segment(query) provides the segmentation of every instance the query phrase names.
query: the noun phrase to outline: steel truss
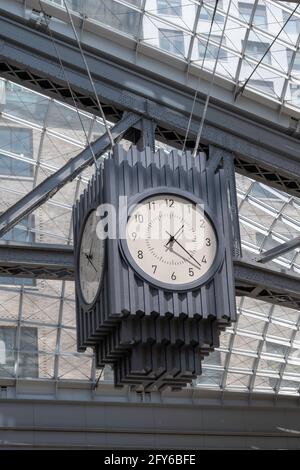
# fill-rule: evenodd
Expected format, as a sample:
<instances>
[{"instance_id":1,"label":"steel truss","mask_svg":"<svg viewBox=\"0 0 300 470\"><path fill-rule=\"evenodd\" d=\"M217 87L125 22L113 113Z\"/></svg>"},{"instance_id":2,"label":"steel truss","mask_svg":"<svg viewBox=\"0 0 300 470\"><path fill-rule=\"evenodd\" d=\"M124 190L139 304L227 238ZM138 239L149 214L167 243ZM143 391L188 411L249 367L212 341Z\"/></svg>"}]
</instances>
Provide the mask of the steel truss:
<instances>
[{"instance_id":1,"label":"steel truss","mask_svg":"<svg viewBox=\"0 0 300 470\"><path fill-rule=\"evenodd\" d=\"M74 280L74 262L73 247L66 245L38 244L27 244L8 242L0 242L0 277L14 276L21 278L47 279L54 280ZM247 296L282 306L298 309L300 308L300 278L283 272L273 270L259 263L238 258L234 258L234 267L236 290L236 295L241 296Z\"/></svg>"},{"instance_id":2,"label":"steel truss","mask_svg":"<svg viewBox=\"0 0 300 470\"><path fill-rule=\"evenodd\" d=\"M20 278L26 278L60 280L74 280L74 264L73 247L66 245L44 244L25 244L13 242L0 241L0 277L7 277L12 276Z\"/></svg>"},{"instance_id":3,"label":"steel truss","mask_svg":"<svg viewBox=\"0 0 300 470\"><path fill-rule=\"evenodd\" d=\"M263 301L299 310L300 308L300 277L282 271L278 271L256 262L248 260L235 258L234 263L234 268L236 288L236 295L241 296L248 296Z\"/></svg>"}]
</instances>

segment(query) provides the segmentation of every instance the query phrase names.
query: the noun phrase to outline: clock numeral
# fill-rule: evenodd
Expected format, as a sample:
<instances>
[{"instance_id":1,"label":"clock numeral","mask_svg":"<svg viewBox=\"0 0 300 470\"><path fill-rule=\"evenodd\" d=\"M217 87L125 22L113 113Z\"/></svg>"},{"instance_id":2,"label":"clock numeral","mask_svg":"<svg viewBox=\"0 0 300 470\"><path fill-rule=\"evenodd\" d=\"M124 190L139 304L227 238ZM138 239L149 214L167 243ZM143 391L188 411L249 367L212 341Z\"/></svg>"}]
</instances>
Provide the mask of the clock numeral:
<instances>
[{"instance_id":1,"label":"clock numeral","mask_svg":"<svg viewBox=\"0 0 300 470\"><path fill-rule=\"evenodd\" d=\"M204 228L205 226L205 220L203 219L201 219L200 224L200 228Z\"/></svg>"},{"instance_id":2,"label":"clock numeral","mask_svg":"<svg viewBox=\"0 0 300 470\"><path fill-rule=\"evenodd\" d=\"M152 265L153 270L153 274L155 274L157 269L157 265Z\"/></svg>"},{"instance_id":3,"label":"clock numeral","mask_svg":"<svg viewBox=\"0 0 300 470\"><path fill-rule=\"evenodd\" d=\"M143 252L144 251L140 250L138 252L138 257L139 259L143 259Z\"/></svg>"},{"instance_id":4,"label":"clock numeral","mask_svg":"<svg viewBox=\"0 0 300 470\"><path fill-rule=\"evenodd\" d=\"M135 214L135 220L140 223L143 223L143 215L141 214Z\"/></svg>"},{"instance_id":5,"label":"clock numeral","mask_svg":"<svg viewBox=\"0 0 300 470\"><path fill-rule=\"evenodd\" d=\"M207 261L205 255L204 255L201 261L203 263L207 263Z\"/></svg>"},{"instance_id":6,"label":"clock numeral","mask_svg":"<svg viewBox=\"0 0 300 470\"><path fill-rule=\"evenodd\" d=\"M176 276L174 271L171 276L172 281L173 280L176 280Z\"/></svg>"},{"instance_id":7,"label":"clock numeral","mask_svg":"<svg viewBox=\"0 0 300 470\"><path fill-rule=\"evenodd\" d=\"M149 210L154 209L155 209L155 201L152 201L148 202L148 204Z\"/></svg>"},{"instance_id":8,"label":"clock numeral","mask_svg":"<svg viewBox=\"0 0 300 470\"><path fill-rule=\"evenodd\" d=\"M205 241L206 239L206 246L211 246L211 242L210 238L206 238Z\"/></svg>"},{"instance_id":9,"label":"clock numeral","mask_svg":"<svg viewBox=\"0 0 300 470\"><path fill-rule=\"evenodd\" d=\"M193 277L194 275L194 273L193 268L189 268L189 276Z\"/></svg>"},{"instance_id":10,"label":"clock numeral","mask_svg":"<svg viewBox=\"0 0 300 470\"><path fill-rule=\"evenodd\" d=\"M165 200L167 207L172 207L174 204L174 200L172 199L165 199Z\"/></svg>"},{"instance_id":11,"label":"clock numeral","mask_svg":"<svg viewBox=\"0 0 300 470\"><path fill-rule=\"evenodd\" d=\"M136 232L132 232L131 236L133 240L136 240L137 236L137 233Z\"/></svg>"}]
</instances>

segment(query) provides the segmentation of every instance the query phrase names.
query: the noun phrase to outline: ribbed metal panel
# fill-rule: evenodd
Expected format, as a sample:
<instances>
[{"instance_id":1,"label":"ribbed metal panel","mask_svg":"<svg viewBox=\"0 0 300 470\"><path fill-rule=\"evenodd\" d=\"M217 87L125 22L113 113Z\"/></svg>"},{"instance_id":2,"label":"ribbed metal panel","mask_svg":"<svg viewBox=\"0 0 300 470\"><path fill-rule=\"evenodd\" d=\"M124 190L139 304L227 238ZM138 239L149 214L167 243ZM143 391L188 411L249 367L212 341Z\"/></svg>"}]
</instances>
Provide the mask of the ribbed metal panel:
<instances>
[{"instance_id":1,"label":"ribbed metal panel","mask_svg":"<svg viewBox=\"0 0 300 470\"><path fill-rule=\"evenodd\" d=\"M146 389L162 389L168 386L180 388L201 374L201 359L218 346L219 332L236 319L232 262L232 240L228 209L227 192L223 170L211 171L207 165L205 154L199 154L195 159L189 154L182 156L175 151L168 154L162 150L154 153L148 148L140 152L133 146L127 151L117 144L111 159L105 160L104 165L93 178L74 209L74 227L75 261L79 252L79 235L85 216L91 209L102 202L112 204L120 214L119 196L132 197L154 188L171 188L185 191L203 201L204 205L212 211L216 221L219 243L217 260L213 277L193 289L179 292L153 285L151 281L138 275L123 254L118 239L106 239L106 262L102 291L91 309L86 307L79 294L79 280L76 272L76 296L79 351L91 346L95 348L97 368L110 363L114 368L116 386L131 384Z\"/></svg>"}]
</instances>

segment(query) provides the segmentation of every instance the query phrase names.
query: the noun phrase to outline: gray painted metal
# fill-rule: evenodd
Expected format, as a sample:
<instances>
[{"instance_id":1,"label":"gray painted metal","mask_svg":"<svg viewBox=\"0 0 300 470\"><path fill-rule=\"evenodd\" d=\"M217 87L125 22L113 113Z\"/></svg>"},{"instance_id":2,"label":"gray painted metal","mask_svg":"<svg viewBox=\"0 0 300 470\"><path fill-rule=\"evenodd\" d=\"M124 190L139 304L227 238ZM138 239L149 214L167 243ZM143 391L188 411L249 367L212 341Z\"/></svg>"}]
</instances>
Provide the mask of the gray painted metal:
<instances>
[{"instance_id":1,"label":"gray painted metal","mask_svg":"<svg viewBox=\"0 0 300 470\"><path fill-rule=\"evenodd\" d=\"M227 392L223 394L217 391L189 388L177 393L166 391L162 393L140 394L130 392L127 388L123 390L115 389L112 385L100 383L96 391L88 390L86 385L82 387L58 384L56 388L46 381L38 383L20 380L17 389L13 384L5 388L6 398L2 397L0 404L0 448L5 449L46 449L106 449L108 456L116 449L190 449L190 454L195 449L300 449L299 425L300 417L299 397L289 397L279 396L274 401L274 396L266 394L251 394L251 401L248 393Z\"/></svg>"},{"instance_id":2,"label":"gray painted metal","mask_svg":"<svg viewBox=\"0 0 300 470\"><path fill-rule=\"evenodd\" d=\"M51 197L61 188L66 184L74 179L79 173L92 164L94 160L89 146L83 150L83 151L73 158L68 161L64 166L47 178L22 198L15 204L0 215L0 236L2 236L12 227L25 216L29 214ZM125 113L124 117L110 130L114 140L120 137L140 119L138 115L131 113ZM110 148L110 141L109 137L106 133L90 144L97 159Z\"/></svg>"},{"instance_id":3,"label":"gray painted metal","mask_svg":"<svg viewBox=\"0 0 300 470\"><path fill-rule=\"evenodd\" d=\"M235 172L234 167L234 157L232 153L224 152L223 159L223 164L225 172L227 178L227 182L229 190L230 200L230 212L232 224L233 238L233 255L237 257L242 257L242 251L240 230L239 217L239 209L237 197L236 184Z\"/></svg>"},{"instance_id":4,"label":"gray painted metal","mask_svg":"<svg viewBox=\"0 0 300 470\"><path fill-rule=\"evenodd\" d=\"M283 271L277 271L254 261L239 259L234 259L234 270L236 286L236 295L253 297L260 300L288 307L296 309L300 309L300 277L289 274Z\"/></svg>"},{"instance_id":5,"label":"gray painted metal","mask_svg":"<svg viewBox=\"0 0 300 470\"><path fill-rule=\"evenodd\" d=\"M265 263L274 259L300 246L300 237L297 237L285 243L279 245L261 254L260 256L256 257L256 261L263 263Z\"/></svg>"},{"instance_id":6,"label":"gray painted metal","mask_svg":"<svg viewBox=\"0 0 300 470\"><path fill-rule=\"evenodd\" d=\"M139 126L141 133L140 139L138 140L137 145L138 150L142 150L148 147L154 152L155 152L155 131L156 125L153 120L142 118L140 122L139 121Z\"/></svg>"},{"instance_id":7,"label":"gray painted metal","mask_svg":"<svg viewBox=\"0 0 300 470\"><path fill-rule=\"evenodd\" d=\"M57 279L74 281L74 262L73 247L66 245L27 243L21 243L5 241L0 241L0 276L12 276L22 278Z\"/></svg>"},{"instance_id":8,"label":"gray painted metal","mask_svg":"<svg viewBox=\"0 0 300 470\"><path fill-rule=\"evenodd\" d=\"M210 145L209 148L208 170L213 173L222 165L224 169L224 172L229 192L228 199L232 229L233 256L238 257L242 256L241 240L239 222L239 214L237 197L234 164L234 156L232 153L221 148Z\"/></svg>"},{"instance_id":9,"label":"gray painted metal","mask_svg":"<svg viewBox=\"0 0 300 470\"><path fill-rule=\"evenodd\" d=\"M156 138L166 141L173 145L181 146L187 127L194 94L192 90L171 80L167 82L153 73L151 77L132 64L128 68L128 63L121 64L112 58L104 58L98 49L96 57L89 51L85 52L100 100L104 105L104 111L109 118L116 119L121 110L132 110L158 123ZM290 136L287 130L279 132L279 128L272 128L256 121L260 118L241 115L233 106L230 110L220 103L214 102L209 107L203 132L203 143L220 146L235 154L235 164L240 171L264 181L298 196L300 192L299 140ZM58 63L55 49L51 40L46 34L5 17L5 9L0 20L0 36L2 43L0 58L1 65L0 70L1 75L34 89L68 102L72 101ZM97 107L82 62L79 51L69 43L57 41L57 48L64 62L66 75L75 93L79 106L97 114ZM194 118L191 123L189 137L193 145L204 108L203 98L199 98L194 108Z\"/></svg>"}]
</instances>

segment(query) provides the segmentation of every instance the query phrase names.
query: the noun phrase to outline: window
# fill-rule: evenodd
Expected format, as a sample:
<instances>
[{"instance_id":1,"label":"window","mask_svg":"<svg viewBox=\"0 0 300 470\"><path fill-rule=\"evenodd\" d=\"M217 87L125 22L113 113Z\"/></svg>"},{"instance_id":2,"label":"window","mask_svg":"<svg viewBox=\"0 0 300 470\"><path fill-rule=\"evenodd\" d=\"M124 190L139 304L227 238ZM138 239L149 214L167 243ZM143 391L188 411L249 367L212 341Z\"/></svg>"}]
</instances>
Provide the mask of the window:
<instances>
[{"instance_id":1,"label":"window","mask_svg":"<svg viewBox=\"0 0 300 470\"><path fill-rule=\"evenodd\" d=\"M183 32L181 31L164 29L160 29L159 32L159 42L160 48L177 55L184 55L184 39Z\"/></svg>"},{"instance_id":2,"label":"window","mask_svg":"<svg viewBox=\"0 0 300 470\"><path fill-rule=\"evenodd\" d=\"M255 13L253 19L253 24L260 27L264 27L264 29L267 25L267 20L266 7L263 5L257 5L255 11ZM240 19L249 23L253 8L253 4L252 4L241 2L238 3L239 9L239 15Z\"/></svg>"},{"instance_id":3,"label":"window","mask_svg":"<svg viewBox=\"0 0 300 470\"><path fill-rule=\"evenodd\" d=\"M6 349L5 342L2 340L0 340L0 365L6 364Z\"/></svg>"},{"instance_id":4,"label":"window","mask_svg":"<svg viewBox=\"0 0 300 470\"><path fill-rule=\"evenodd\" d=\"M72 0L72 7L73 9L78 11L82 11L82 4L81 0Z\"/></svg>"},{"instance_id":5,"label":"window","mask_svg":"<svg viewBox=\"0 0 300 470\"><path fill-rule=\"evenodd\" d=\"M3 240L6 240L18 242L34 242L34 234L30 230L34 225L34 219L32 215L29 215L24 218L15 226L10 230L3 236ZM22 285L31 286L35 285L35 280L28 278L6 277L0 277L0 284L9 285Z\"/></svg>"},{"instance_id":6,"label":"window","mask_svg":"<svg viewBox=\"0 0 300 470\"><path fill-rule=\"evenodd\" d=\"M269 44L267 43L255 41L249 41L248 39L246 46L245 53L250 56L254 58L258 61L261 60L262 57L266 52L269 47ZM269 65L271 62L271 54L269 50L264 59L264 62L267 62ZM242 41L242 46L244 46L244 41Z\"/></svg>"},{"instance_id":7,"label":"window","mask_svg":"<svg viewBox=\"0 0 300 470\"><path fill-rule=\"evenodd\" d=\"M200 17L199 18L203 20L210 21L212 20L213 13L215 5L215 0L205 0L201 7L200 13ZM224 22L224 17L220 14L216 12L214 20L216 22ZM218 9L222 9L223 8L223 4L222 0L219 0L218 5ZM207 8L207 6L209 6L212 8Z\"/></svg>"},{"instance_id":8,"label":"window","mask_svg":"<svg viewBox=\"0 0 300 470\"><path fill-rule=\"evenodd\" d=\"M15 116L25 120L39 124L44 121L48 108L50 100L47 98L12 82L5 82L4 99L5 111Z\"/></svg>"},{"instance_id":9,"label":"window","mask_svg":"<svg viewBox=\"0 0 300 470\"><path fill-rule=\"evenodd\" d=\"M284 29L284 31L288 34L297 34L297 36L300 32L300 21L298 17L292 16L289 20ZM282 11L283 15L283 23L282 25L287 21L290 16L290 13L285 11Z\"/></svg>"},{"instance_id":10,"label":"window","mask_svg":"<svg viewBox=\"0 0 300 470\"><path fill-rule=\"evenodd\" d=\"M292 83L290 84L291 98L291 103L295 106L300 106L300 85L299 85Z\"/></svg>"},{"instance_id":11,"label":"window","mask_svg":"<svg viewBox=\"0 0 300 470\"><path fill-rule=\"evenodd\" d=\"M265 28L267 27L267 20L266 7L262 5L257 5L256 8L253 20L253 24L260 27Z\"/></svg>"},{"instance_id":12,"label":"window","mask_svg":"<svg viewBox=\"0 0 300 470\"><path fill-rule=\"evenodd\" d=\"M223 60L223 61L227 60L227 51L223 49L221 46L219 53L219 57L218 52L219 46L209 43L202 41L204 40L199 40L198 43L198 48L199 58L202 59L205 57L209 60L211 60L218 58L218 60ZM218 43L220 43L221 40L221 36L219 36L211 34L210 39ZM226 38L223 38L222 45L226 45L225 39Z\"/></svg>"},{"instance_id":13,"label":"window","mask_svg":"<svg viewBox=\"0 0 300 470\"><path fill-rule=\"evenodd\" d=\"M274 84L272 81L262 80L250 80L248 84L259 90L270 94L274 94Z\"/></svg>"},{"instance_id":14,"label":"window","mask_svg":"<svg viewBox=\"0 0 300 470\"><path fill-rule=\"evenodd\" d=\"M20 346L18 366L18 377L38 377L38 331L36 327L21 327L20 336ZM16 338L17 331L17 327L7 326L0 326L0 377L15 377L17 353L16 348L17 336Z\"/></svg>"},{"instance_id":15,"label":"window","mask_svg":"<svg viewBox=\"0 0 300 470\"><path fill-rule=\"evenodd\" d=\"M25 156L28 158L32 158L33 154L32 143L32 129L16 128L0 128L0 175L6 175L24 177L31 177L33 174L33 165L23 161L12 158L5 154L5 152L9 152Z\"/></svg>"},{"instance_id":16,"label":"window","mask_svg":"<svg viewBox=\"0 0 300 470\"><path fill-rule=\"evenodd\" d=\"M157 13L162 15L175 16L182 16L182 13L181 0L157 0Z\"/></svg>"},{"instance_id":17,"label":"window","mask_svg":"<svg viewBox=\"0 0 300 470\"><path fill-rule=\"evenodd\" d=\"M92 19L100 21L107 26L111 26L121 32L136 36L139 31L141 13L113 0L102 0L100 3L99 0L94 0L84 3L80 10ZM141 0L131 0L130 3L135 6L141 7Z\"/></svg>"},{"instance_id":18,"label":"window","mask_svg":"<svg viewBox=\"0 0 300 470\"><path fill-rule=\"evenodd\" d=\"M102 22L105 26L112 27L117 30L132 35L136 35L139 29L140 18L140 14L141 13L113 0L69 0L69 7L73 10L83 14L96 21ZM142 0L130 0L130 4L134 6L141 7ZM65 3L61 0L63 7Z\"/></svg>"},{"instance_id":19,"label":"window","mask_svg":"<svg viewBox=\"0 0 300 470\"><path fill-rule=\"evenodd\" d=\"M5 82L4 80L0 80L0 109L1 111L1 106L5 105L6 98L5 93Z\"/></svg>"},{"instance_id":20,"label":"window","mask_svg":"<svg viewBox=\"0 0 300 470\"><path fill-rule=\"evenodd\" d=\"M300 55L299 51L298 51L295 56L293 66L293 70L300 70Z\"/></svg>"},{"instance_id":21,"label":"window","mask_svg":"<svg viewBox=\"0 0 300 470\"><path fill-rule=\"evenodd\" d=\"M295 56L292 68L293 72L295 70L299 71L300 69L300 52L298 51ZM294 51L287 49L287 55L288 65L290 65L291 59L292 61Z\"/></svg>"}]
</instances>

